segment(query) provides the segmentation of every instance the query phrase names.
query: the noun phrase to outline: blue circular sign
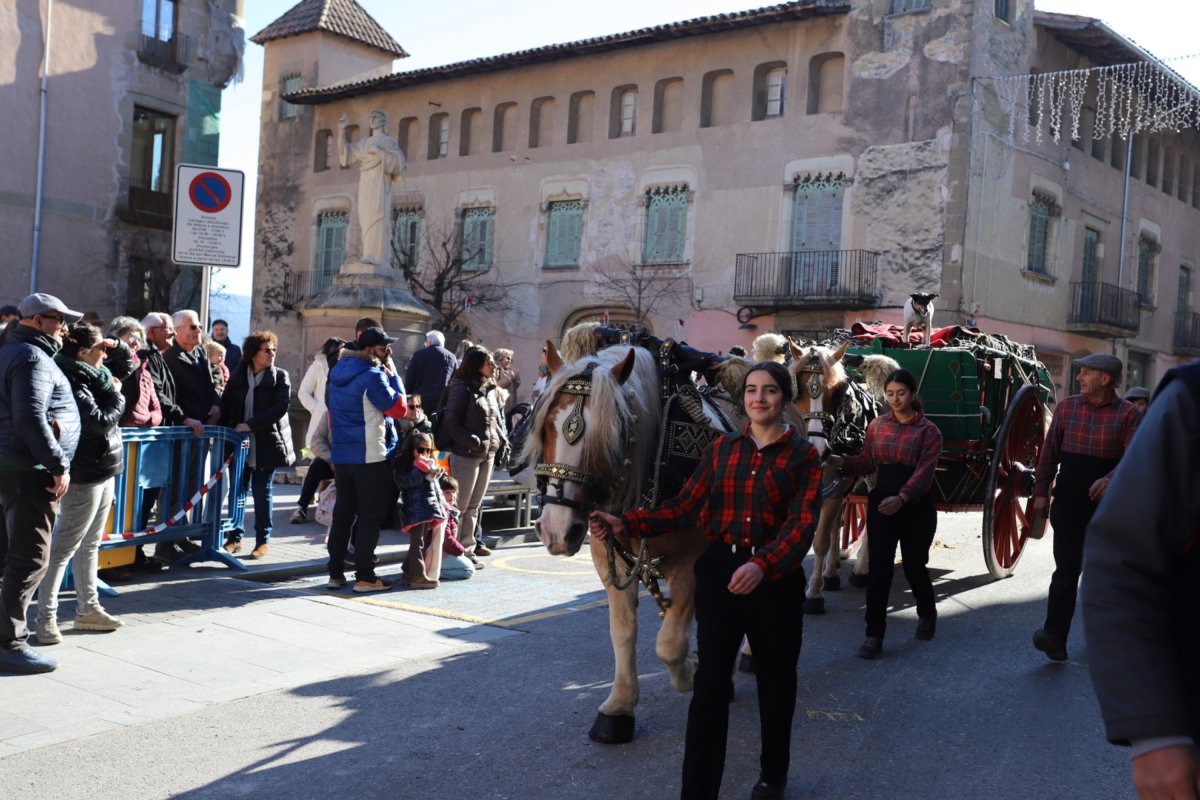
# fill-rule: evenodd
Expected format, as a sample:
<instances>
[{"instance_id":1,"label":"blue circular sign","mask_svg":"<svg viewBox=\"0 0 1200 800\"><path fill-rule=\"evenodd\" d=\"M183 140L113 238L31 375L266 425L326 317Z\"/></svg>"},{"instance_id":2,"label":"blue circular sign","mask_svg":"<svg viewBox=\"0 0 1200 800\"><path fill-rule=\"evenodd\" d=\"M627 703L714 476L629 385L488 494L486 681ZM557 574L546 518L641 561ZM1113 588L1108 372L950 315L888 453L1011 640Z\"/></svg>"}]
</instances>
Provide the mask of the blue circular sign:
<instances>
[{"instance_id":1,"label":"blue circular sign","mask_svg":"<svg viewBox=\"0 0 1200 800\"><path fill-rule=\"evenodd\" d=\"M217 213L225 209L232 200L232 192L229 182L221 175L214 172L204 172L194 177L189 186L189 197L194 206L200 211L208 213Z\"/></svg>"}]
</instances>

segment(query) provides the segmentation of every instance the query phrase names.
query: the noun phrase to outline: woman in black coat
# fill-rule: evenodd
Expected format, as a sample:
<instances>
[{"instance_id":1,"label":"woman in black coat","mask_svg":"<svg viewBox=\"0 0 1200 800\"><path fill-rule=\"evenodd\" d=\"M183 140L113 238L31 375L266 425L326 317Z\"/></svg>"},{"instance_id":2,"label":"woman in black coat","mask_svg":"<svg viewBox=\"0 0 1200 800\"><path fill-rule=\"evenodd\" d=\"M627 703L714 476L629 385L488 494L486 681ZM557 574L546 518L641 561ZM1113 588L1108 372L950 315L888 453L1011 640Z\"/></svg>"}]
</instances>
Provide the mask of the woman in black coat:
<instances>
[{"instance_id":1,"label":"woman in black coat","mask_svg":"<svg viewBox=\"0 0 1200 800\"><path fill-rule=\"evenodd\" d=\"M58 591L67 567L71 561L76 590L75 626L76 630L113 631L124 625L120 619L107 613L100 605L97 587L98 550L114 495L115 477L124 470L124 449L119 424L125 405L120 383L103 363L107 351L117 347L117 341L102 339L100 329L85 323L76 323L65 332L61 351L55 357L55 362L70 383L79 414L81 426L80 440L70 467L70 485L62 499L47 569L39 590L37 634L40 645L51 645L62 641L57 624Z\"/></svg>"},{"instance_id":2,"label":"woman in black coat","mask_svg":"<svg viewBox=\"0 0 1200 800\"><path fill-rule=\"evenodd\" d=\"M290 383L287 373L274 365L278 346L277 336L271 331L252 332L244 341L241 362L232 370L221 401L221 419L240 433L251 434L242 491L252 491L255 522L256 544L249 557L257 559L267 556L272 529L274 472L279 468L291 464L295 461L288 415L290 400ZM240 552L243 531L235 530L228 532L224 549L232 555Z\"/></svg>"}]
</instances>

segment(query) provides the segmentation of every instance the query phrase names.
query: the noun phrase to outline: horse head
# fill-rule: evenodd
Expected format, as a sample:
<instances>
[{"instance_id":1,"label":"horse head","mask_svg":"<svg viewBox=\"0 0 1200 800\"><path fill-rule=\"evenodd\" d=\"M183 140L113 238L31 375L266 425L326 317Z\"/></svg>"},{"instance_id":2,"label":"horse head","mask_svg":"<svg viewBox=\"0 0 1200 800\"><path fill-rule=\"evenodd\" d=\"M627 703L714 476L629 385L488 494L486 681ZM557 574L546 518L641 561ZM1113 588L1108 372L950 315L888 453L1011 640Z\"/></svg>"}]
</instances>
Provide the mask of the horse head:
<instances>
[{"instance_id":1,"label":"horse head","mask_svg":"<svg viewBox=\"0 0 1200 800\"><path fill-rule=\"evenodd\" d=\"M551 376L544 401L537 410L524 451L534 465L542 514L535 524L540 540L552 554L574 555L580 548L587 530L588 515L596 508L618 514L633 507L649 471L649 450L653 447L658 415L656 369L653 357L641 348L624 346L610 347L565 365L552 341L546 341L547 363Z\"/></svg>"},{"instance_id":2,"label":"horse head","mask_svg":"<svg viewBox=\"0 0 1200 800\"><path fill-rule=\"evenodd\" d=\"M829 447L829 439L837 407L837 399L849 383L849 377L842 362L849 345L849 340L836 349L820 345L813 345L803 348L789 340L792 357L788 369L795 378L796 390L795 404L804 421L808 439L823 457Z\"/></svg>"}]
</instances>

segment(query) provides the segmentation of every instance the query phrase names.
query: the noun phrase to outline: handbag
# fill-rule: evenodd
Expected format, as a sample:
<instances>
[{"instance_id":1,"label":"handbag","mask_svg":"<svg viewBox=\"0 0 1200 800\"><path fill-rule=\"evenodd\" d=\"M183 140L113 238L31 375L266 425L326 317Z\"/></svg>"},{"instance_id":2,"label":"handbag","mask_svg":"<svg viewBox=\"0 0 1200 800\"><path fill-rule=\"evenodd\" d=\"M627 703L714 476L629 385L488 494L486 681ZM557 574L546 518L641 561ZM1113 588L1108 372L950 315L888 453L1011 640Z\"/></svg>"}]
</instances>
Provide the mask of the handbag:
<instances>
[{"instance_id":1,"label":"handbag","mask_svg":"<svg viewBox=\"0 0 1200 800\"><path fill-rule=\"evenodd\" d=\"M331 526L333 521L333 513L336 502L336 482L330 482L328 486L321 490L318 496L318 500L314 516L317 523L326 526Z\"/></svg>"}]
</instances>

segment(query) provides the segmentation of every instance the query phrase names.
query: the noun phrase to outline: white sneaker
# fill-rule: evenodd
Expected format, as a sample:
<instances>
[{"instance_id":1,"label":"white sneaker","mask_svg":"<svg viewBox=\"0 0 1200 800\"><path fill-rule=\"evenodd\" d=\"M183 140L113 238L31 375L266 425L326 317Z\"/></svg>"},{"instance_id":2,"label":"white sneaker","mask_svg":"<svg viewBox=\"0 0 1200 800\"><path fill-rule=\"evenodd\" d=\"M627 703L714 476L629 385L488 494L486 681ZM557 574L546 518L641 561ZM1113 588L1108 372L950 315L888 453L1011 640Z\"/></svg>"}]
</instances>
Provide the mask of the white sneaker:
<instances>
[{"instance_id":1,"label":"white sneaker","mask_svg":"<svg viewBox=\"0 0 1200 800\"><path fill-rule=\"evenodd\" d=\"M56 618L47 617L39 619L36 629L36 637L40 645L53 645L62 642L62 637L58 627Z\"/></svg>"},{"instance_id":2,"label":"white sneaker","mask_svg":"<svg viewBox=\"0 0 1200 800\"><path fill-rule=\"evenodd\" d=\"M308 522L308 510L302 507L298 507L293 513L289 521L292 524L302 524Z\"/></svg>"},{"instance_id":3,"label":"white sneaker","mask_svg":"<svg viewBox=\"0 0 1200 800\"><path fill-rule=\"evenodd\" d=\"M103 608L98 607L85 614L76 616L74 622L74 629L84 631L110 632L116 630L125 624L121 619L106 612Z\"/></svg>"}]
</instances>

